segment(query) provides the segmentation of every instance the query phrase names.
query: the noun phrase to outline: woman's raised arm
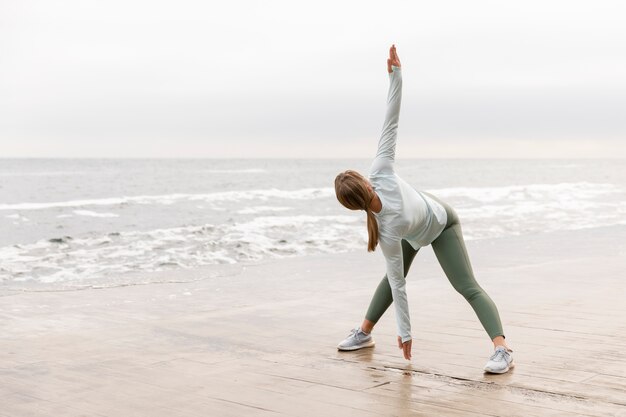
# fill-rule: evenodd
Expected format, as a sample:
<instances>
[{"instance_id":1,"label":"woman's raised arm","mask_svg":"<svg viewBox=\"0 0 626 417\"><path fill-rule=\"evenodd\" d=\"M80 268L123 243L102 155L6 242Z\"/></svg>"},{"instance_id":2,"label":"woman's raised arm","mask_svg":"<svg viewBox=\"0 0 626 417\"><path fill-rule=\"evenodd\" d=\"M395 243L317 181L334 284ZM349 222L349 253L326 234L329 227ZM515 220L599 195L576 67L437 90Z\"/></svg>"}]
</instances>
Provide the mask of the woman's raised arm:
<instances>
[{"instance_id":1,"label":"woman's raised arm","mask_svg":"<svg viewBox=\"0 0 626 417\"><path fill-rule=\"evenodd\" d=\"M387 101L387 109L382 131L378 146L376 158L381 158L388 159L392 161L395 159L395 149L402 92L402 81L401 66L399 58L397 54L395 45L392 45L389 51L389 57L387 60L387 67L390 79L390 83Z\"/></svg>"}]
</instances>

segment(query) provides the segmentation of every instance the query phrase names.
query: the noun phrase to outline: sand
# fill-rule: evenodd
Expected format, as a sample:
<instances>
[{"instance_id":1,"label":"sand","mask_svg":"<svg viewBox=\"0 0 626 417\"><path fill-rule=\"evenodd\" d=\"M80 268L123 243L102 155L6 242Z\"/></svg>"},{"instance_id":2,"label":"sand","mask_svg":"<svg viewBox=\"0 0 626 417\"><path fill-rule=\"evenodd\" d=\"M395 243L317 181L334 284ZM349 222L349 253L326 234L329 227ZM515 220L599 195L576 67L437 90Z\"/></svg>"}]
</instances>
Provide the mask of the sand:
<instances>
[{"instance_id":1,"label":"sand","mask_svg":"<svg viewBox=\"0 0 626 417\"><path fill-rule=\"evenodd\" d=\"M498 305L509 345L513 348L516 367L506 375L484 375L482 368L494 347L467 302L451 288L429 247L419 252L407 283L414 339L412 361L405 361L396 345L393 309L389 310L374 331L376 347L351 353L338 352L335 345L361 320L374 290L385 270L381 253L330 254L269 261L252 265L222 267L227 276L211 277L215 268L158 273L173 283L68 291L17 291L4 287L0 292L0 416L271 416L392 416L405 415L480 416L626 416L626 301L626 226L467 242L478 281Z\"/></svg>"}]
</instances>

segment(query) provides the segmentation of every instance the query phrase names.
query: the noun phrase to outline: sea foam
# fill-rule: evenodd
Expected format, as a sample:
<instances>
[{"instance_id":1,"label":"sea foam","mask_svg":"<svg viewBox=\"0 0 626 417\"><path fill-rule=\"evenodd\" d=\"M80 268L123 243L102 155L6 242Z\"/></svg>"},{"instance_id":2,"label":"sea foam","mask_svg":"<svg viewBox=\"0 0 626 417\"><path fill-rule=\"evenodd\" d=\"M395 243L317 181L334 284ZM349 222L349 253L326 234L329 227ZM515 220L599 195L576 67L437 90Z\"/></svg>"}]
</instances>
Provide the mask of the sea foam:
<instances>
[{"instance_id":1,"label":"sea foam","mask_svg":"<svg viewBox=\"0 0 626 417\"><path fill-rule=\"evenodd\" d=\"M317 253L333 253L366 248L367 236L364 213L346 210L336 201L332 187L285 190L276 188L193 194L168 194L69 201L53 203L17 203L0 205L3 210L39 210L72 207L74 215L66 221L88 217L90 222L96 222L101 216L114 225L125 218L114 213L88 210L83 207L102 207L122 204L171 205L187 202L203 202L199 209L195 203L191 206L207 219L204 223L173 227L149 227L145 230L123 230L65 236L51 236L29 243L0 247L0 281L22 281L83 283L136 271L156 271L177 268L192 268L205 265L227 264ZM535 184L489 187L456 187L432 189L432 193L451 204L460 216L466 240L485 239L526 234L626 224L626 189L611 183L572 182L551 184ZM12 220L20 219L20 214L12 213L5 216ZM53 211L55 218L64 217Z\"/></svg>"}]
</instances>

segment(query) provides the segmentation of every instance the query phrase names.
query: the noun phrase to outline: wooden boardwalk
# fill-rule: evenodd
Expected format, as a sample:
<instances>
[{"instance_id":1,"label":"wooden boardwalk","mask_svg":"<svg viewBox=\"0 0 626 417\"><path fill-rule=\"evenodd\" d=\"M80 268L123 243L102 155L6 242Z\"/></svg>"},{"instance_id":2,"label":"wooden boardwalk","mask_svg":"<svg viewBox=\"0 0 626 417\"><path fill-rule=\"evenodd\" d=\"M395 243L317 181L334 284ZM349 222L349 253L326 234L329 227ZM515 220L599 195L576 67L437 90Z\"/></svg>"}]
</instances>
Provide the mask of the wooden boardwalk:
<instances>
[{"instance_id":1,"label":"wooden boardwalk","mask_svg":"<svg viewBox=\"0 0 626 417\"><path fill-rule=\"evenodd\" d=\"M449 286L429 248L419 253L407 282L414 338L412 362L406 362L395 344L393 308L388 311L374 331L377 347L350 353L338 352L334 346L359 322L384 268L380 254L327 255L276 261L250 266L221 278L210 278L205 270L161 274L174 281L193 280L197 281L63 292L18 292L4 288L0 295L0 416L116 416L317 416L626 416L626 228L619 228L467 243L479 281L497 303L517 366L505 375L484 375L482 368L493 348L469 305Z\"/></svg>"}]
</instances>

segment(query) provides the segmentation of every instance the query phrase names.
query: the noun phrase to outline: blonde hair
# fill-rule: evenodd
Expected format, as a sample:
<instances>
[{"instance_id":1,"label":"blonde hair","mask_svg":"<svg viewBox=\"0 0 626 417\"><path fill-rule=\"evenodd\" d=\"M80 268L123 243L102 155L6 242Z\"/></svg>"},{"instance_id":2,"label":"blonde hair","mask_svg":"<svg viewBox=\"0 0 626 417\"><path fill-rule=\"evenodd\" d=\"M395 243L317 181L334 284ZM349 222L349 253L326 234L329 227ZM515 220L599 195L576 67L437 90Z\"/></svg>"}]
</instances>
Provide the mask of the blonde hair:
<instances>
[{"instance_id":1,"label":"blonde hair","mask_svg":"<svg viewBox=\"0 0 626 417\"><path fill-rule=\"evenodd\" d=\"M379 242L378 224L375 215L369 208L370 203L376 196L374 192L371 188L367 179L357 172L352 170L348 170L337 175L335 179L335 190L338 201L347 208L353 210L365 210L367 215L367 225L369 241L368 242L368 251L374 251Z\"/></svg>"}]
</instances>

